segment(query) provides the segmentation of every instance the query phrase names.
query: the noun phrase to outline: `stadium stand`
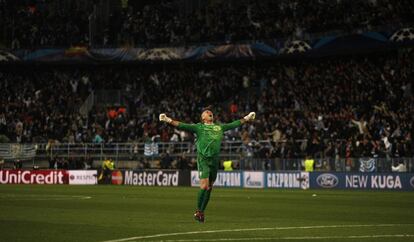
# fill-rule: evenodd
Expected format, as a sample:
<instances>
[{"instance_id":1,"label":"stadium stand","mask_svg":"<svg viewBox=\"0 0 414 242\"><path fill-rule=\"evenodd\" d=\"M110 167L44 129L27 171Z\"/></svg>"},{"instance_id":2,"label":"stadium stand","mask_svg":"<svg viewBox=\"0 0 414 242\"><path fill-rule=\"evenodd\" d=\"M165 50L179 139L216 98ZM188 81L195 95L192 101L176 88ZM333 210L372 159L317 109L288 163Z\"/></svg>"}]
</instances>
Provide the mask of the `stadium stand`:
<instances>
[{"instance_id":1,"label":"stadium stand","mask_svg":"<svg viewBox=\"0 0 414 242\"><path fill-rule=\"evenodd\" d=\"M4 33L3 40L6 45L15 48L31 48L35 46L60 46L83 45L109 46L128 45L132 46L165 44L172 45L209 42L232 43L242 41L260 41L281 38L303 38L309 35L331 32L352 32L377 30L388 26L402 27L407 23L413 23L414 4L408 0L397 1L385 0L359 1L348 0L332 1L327 0L319 1L314 0L305 2L288 0L266 1L235 0L230 1L196 1L199 5L187 3L183 5L183 1L157 1L157 5L150 1L130 1L125 4L120 1L112 1L112 7L101 6L99 1L60 1L56 2L34 1L4 1L0 2L0 10L4 17L1 23ZM88 30L91 25L96 26L91 28L92 34Z\"/></svg>"},{"instance_id":2,"label":"stadium stand","mask_svg":"<svg viewBox=\"0 0 414 242\"><path fill-rule=\"evenodd\" d=\"M125 65L14 65L0 69L0 137L1 143L84 144L102 144L164 142L194 142L194 136L166 127L156 121L159 112L165 112L175 118L188 122L198 122L201 108L211 104L219 122L227 122L241 117L251 110L257 110L258 120L254 123L226 134L225 141L238 142L238 153L254 153L256 158L302 158L308 155L315 157L413 157L413 141L413 49L399 48L402 41L410 41L413 37L412 27L414 7L412 1L404 0L395 2L388 0L354 1L350 0L326 1L256 1L160 1L158 5L148 1L0 1L0 45L2 49L0 61L11 62L19 59L17 53L26 49L43 49L77 46L64 52L61 56L76 55L92 47L179 46L194 45L268 42L283 54L289 54L289 44L278 46L276 39L302 40L314 36L324 36L387 29L392 25L392 30L381 36L363 36L381 43L390 40L389 46L395 45L391 50L374 53L307 59L272 58L253 61L189 62ZM184 146L171 155L177 158L192 147ZM162 49L149 50L147 55L162 53ZM98 98L100 105L87 105Z\"/></svg>"},{"instance_id":3,"label":"stadium stand","mask_svg":"<svg viewBox=\"0 0 414 242\"><path fill-rule=\"evenodd\" d=\"M351 155L367 155L374 153L392 156L412 156L412 129L413 95L412 91L413 65L413 50L368 56L331 58L309 62L267 62L255 64L198 65L141 67L101 67L79 70L56 68L30 68L2 71L0 75L4 81L0 84L2 89L0 117L0 132L13 142L46 142L51 139L66 143L113 142L142 142L155 136L161 141L188 141L194 139L172 129L160 128L160 124L156 122L157 114L163 111L180 120L197 123L201 108L213 104L217 120L228 122L253 109L258 111L258 122L228 134L226 139L249 142L256 140L289 141L282 154L287 157L302 157L307 153L321 156L332 155L338 147L336 141L340 141L342 153L346 153L347 142L351 144ZM80 106L90 93L102 89L120 89L126 92L128 112L117 112L110 115L106 107L94 107L86 118L79 113ZM292 140L306 140L305 144ZM96 140L97 133L103 140Z\"/></svg>"}]
</instances>

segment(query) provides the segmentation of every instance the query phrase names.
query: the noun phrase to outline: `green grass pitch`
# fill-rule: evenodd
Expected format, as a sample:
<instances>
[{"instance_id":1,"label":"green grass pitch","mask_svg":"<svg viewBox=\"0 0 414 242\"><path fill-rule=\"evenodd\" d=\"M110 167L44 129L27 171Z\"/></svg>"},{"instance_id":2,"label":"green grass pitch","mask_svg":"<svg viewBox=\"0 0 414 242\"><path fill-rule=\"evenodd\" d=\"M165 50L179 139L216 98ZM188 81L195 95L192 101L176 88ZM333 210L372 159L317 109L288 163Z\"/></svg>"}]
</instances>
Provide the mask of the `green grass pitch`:
<instances>
[{"instance_id":1,"label":"green grass pitch","mask_svg":"<svg viewBox=\"0 0 414 242\"><path fill-rule=\"evenodd\" d=\"M202 224L197 223L192 216L195 208L197 188L175 188L119 186L82 186L0 185L0 241L164 241L317 241L414 241L414 192L378 192L318 190L305 190L235 189L214 188L206 214L206 222Z\"/></svg>"}]
</instances>

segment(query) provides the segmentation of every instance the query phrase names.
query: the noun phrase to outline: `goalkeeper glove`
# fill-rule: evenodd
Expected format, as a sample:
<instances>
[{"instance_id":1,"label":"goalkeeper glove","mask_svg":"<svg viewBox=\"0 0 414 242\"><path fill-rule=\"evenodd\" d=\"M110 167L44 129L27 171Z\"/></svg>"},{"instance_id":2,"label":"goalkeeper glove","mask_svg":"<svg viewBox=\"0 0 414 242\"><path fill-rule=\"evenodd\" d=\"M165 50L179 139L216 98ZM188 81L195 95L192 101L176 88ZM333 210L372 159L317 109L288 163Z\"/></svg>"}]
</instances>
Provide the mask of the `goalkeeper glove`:
<instances>
[{"instance_id":1,"label":"goalkeeper glove","mask_svg":"<svg viewBox=\"0 0 414 242\"><path fill-rule=\"evenodd\" d=\"M255 114L256 116L255 112L251 112L243 118L245 119L243 120L250 121L251 121L255 119Z\"/></svg>"},{"instance_id":2,"label":"goalkeeper glove","mask_svg":"<svg viewBox=\"0 0 414 242\"><path fill-rule=\"evenodd\" d=\"M167 123L171 123L172 121L172 119L168 117L167 116L167 115L163 113L159 115L159 121L165 122Z\"/></svg>"}]
</instances>

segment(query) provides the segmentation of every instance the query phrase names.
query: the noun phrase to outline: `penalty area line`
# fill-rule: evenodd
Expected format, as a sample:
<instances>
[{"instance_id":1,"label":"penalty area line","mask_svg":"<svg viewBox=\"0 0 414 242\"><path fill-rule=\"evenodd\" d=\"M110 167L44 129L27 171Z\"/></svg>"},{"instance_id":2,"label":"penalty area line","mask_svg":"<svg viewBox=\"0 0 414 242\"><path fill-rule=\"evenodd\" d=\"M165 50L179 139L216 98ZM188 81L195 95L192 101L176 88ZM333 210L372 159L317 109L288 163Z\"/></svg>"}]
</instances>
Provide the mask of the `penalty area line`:
<instances>
[{"instance_id":1,"label":"penalty area line","mask_svg":"<svg viewBox=\"0 0 414 242\"><path fill-rule=\"evenodd\" d=\"M330 225L308 226L281 227L265 228L248 228L234 229L218 230L196 231L182 232L170 233L139 236L111 240L103 241L104 242L120 242L140 240L147 239L151 239L163 237L178 236L182 235L205 234L233 232L259 231L280 230L287 230L304 229L302 230L311 229L315 229L338 228L349 228L372 227L394 227L409 226L414 224L366 224L354 225ZM199 241L197 240L187 240L190 241ZM172 240L175 241L181 241L179 240ZM180 240L183 241L188 241L186 240ZM276 237L272 239L277 239Z\"/></svg>"}]
</instances>

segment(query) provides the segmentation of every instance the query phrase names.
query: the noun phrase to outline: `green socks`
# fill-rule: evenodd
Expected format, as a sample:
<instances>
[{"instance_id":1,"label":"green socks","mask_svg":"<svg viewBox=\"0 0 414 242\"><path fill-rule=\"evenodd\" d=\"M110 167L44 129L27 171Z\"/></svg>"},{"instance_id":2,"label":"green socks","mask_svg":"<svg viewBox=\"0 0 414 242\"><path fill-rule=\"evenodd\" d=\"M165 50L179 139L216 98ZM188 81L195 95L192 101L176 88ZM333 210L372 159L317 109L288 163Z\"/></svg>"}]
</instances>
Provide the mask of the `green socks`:
<instances>
[{"instance_id":1,"label":"green socks","mask_svg":"<svg viewBox=\"0 0 414 242\"><path fill-rule=\"evenodd\" d=\"M202 208L203 203L205 195L207 192L207 190L201 189L200 189L198 193L198 195L197 210L202 211L203 211Z\"/></svg>"},{"instance_id":2,"label":"green socks","mask_svg":"<svg viewBox=\"0 0 414 242\"><path fill-rule=\"evenodd\" d=\"M204 195L204 200L201 207L201 211L204 211L206 208L210 198L210 193L211 195L212 188L211 188L207 190L206 191Z\"/></svg>"},{"instance_id":3,"label":"green socks","mask_svg":"<svg viewBox=\"0 0 414 242\"><path fill-rule=\"evenodd\" d=\"M203 212L205 209L209 201L212 188L211 190L211 188L207 190L203 189L200 189L198 193L198 197L197 208L198 210Z\"/></svg>"}]
</instances>

